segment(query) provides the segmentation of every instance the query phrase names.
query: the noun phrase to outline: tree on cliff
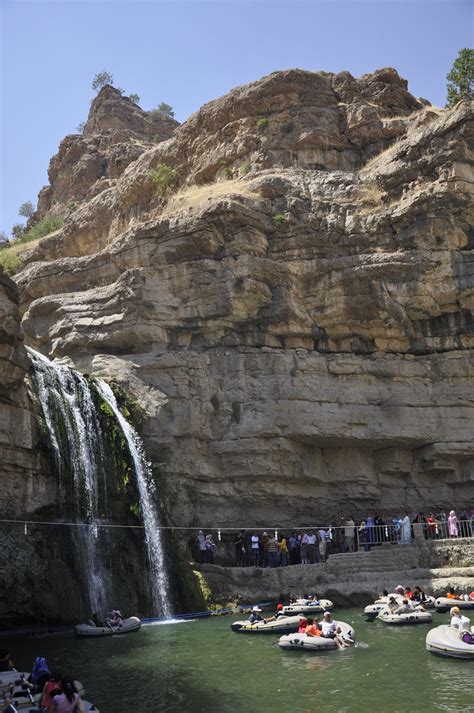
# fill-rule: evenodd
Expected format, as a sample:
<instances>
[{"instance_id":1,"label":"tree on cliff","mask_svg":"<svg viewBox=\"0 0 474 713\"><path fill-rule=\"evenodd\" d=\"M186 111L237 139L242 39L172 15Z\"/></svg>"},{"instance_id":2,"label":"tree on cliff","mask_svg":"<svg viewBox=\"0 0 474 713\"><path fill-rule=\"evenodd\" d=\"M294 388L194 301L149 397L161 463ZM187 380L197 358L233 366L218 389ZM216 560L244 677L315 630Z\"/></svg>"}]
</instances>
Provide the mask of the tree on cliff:
<instances>
[{"instance_id":1,"label":"tree on cliff","mask_svg":"<svg viewBox=\"0 0 474 713\"><path fill-rule=\"evenodd\" d=\"M448 83L447 86L447 100L446 107L450 108L454 106L461 100L474 98L474 49L463 48L459 52L453 66L447 76Z\"/></svg>"},{"instance_id":2,"label":"tree on cliff","mask_svg":"<svg viewBox=\"0 0 474 713\"><path fill-rule=\"evenodd\" d=\"M18 213L21 216L27 218L31 218L33 215L35 211L33 203L30 201L25 201L20 207Z\"/></svg>"},{"instance_id":3,"label":"tree on cliff","mask_svg":"<svg viewBox=\"0 0 474 713\"><path fill-rule=\"evenodd\" d=\"M171 106L165 102L161 102L158 107L151 111L150 113L153 118L166 118L170 119L174 117L175 113Z\"/></svg>"},{"instance_id":4,"label":"tree on cliff","mask_svg":"<svg viewBox=\"0 0 474 713\"><path fill-rule=\"evenodd\" d=\"M95 75L92 84L92 88L95 92L99 90L106 85L113 85L114 79L113 81L113 76L110 72L106 70L102 70Z\"/></svg>"}]
</instances>

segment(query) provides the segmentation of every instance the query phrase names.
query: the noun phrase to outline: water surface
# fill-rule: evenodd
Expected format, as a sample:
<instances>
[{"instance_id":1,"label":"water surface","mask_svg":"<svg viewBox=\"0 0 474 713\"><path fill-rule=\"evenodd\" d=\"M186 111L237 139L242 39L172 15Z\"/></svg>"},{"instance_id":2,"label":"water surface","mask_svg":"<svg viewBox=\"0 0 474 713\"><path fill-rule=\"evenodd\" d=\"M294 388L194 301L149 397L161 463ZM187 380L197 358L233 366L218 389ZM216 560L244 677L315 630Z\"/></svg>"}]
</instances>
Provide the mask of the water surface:
<instances>
[{"instance_id":1,"label":"water surface","mask_svg":"<svg viewBox=\"0 0 474 713\"><path fill-rule=\"evenodd\" d=\"M50 667L72 673L85 684L88 699L94 701L102 713L312 713L396 713L442 711L449 713L466 713L474 710L474 662L436 657L425 650L425 636L430 627L447 621L447 615L434 614L433 624L396 628L379 622L367 623L357 609L337 611L337 617L355 626L358 640L368 643L368 648L355 648L318 654L281 651L275 644L278 637L233 634L229 625L236 617L226 616L173 624L145 626L136 634L98 639L75 639L72 634L29 639L23 638L0 642L1 646L10 645L17 667L29 669L35 655L45 655Z\"/></svg>"}]
</instances>

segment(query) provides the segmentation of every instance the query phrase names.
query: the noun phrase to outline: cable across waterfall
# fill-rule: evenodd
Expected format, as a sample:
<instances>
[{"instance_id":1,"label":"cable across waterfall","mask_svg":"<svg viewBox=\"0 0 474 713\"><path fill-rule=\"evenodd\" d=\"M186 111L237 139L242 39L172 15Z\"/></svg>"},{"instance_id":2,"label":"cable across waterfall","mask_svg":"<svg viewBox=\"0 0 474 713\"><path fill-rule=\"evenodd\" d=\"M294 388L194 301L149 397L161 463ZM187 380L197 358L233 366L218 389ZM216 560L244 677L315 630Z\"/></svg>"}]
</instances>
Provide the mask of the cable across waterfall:
<instances>
[{"instance_id":1,"label":"cable across waterfall","mask_svg":"<svg viewBox=\"0 0 474 713\"><path fill-rule=\"evenodd\" d=\"M155 492L151 468L147 460L142 441L133 427L122 414L111 387L102 380L89 378L68 367L56 364L34 350L27 348L32 363L31 380L40 403L44 418L44 428L47 432L58 475L58 496L62 515L73 519L82 526L75 527L74 542L82 577L87 587L90 611L105 611L111 606L108 570L113 566L113 557L107 535L98 535L98 525L105 522L113 524L111 449L102 425L106 414L114 435L124 447L129 465L121 459L114 463L115 475L120 488L132 488L129 482L135 476L133 487L138 502L133 511L142 517L150 569L150 591L154 613L166 617L171 616L170 590L159 516L155 501Z\"/></svg>"}]
</instances>

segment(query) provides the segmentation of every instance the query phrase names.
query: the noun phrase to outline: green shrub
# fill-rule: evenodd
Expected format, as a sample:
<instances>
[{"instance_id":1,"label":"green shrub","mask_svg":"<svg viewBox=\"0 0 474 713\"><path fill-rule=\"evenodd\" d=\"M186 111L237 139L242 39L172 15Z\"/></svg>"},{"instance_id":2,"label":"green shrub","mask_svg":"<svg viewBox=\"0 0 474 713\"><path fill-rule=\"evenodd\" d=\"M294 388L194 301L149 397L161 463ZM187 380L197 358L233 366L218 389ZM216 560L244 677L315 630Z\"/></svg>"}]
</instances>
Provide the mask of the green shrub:
<instances>
[{"instance_id":1,"label":"green shrub","mask_svg":"<svg viewBox=\"0 0 474 713\"><path fill-rule=\"evenodd\" d=\"M172 107L168 104L164 102L161 102L158 107L149 112L153 119L170 119L174 118L175 113Z\"/></svg>"},{"instance_id":2,"label":"green shrub","mask_svg":"<svg viewBox=\"0 0 474 713\"><path fill-rule=\"evenodd\" d=\"M268 119L265 117L260 117L257 121L257 128L262 130L266 128L268 125Z\"/></svg>"},{"instance_id":3,"label":"green shrub","mask_svg":"<svg viewBox=\"0 0 474 713\"><path fill-rule=\"evenodd\" d=\"M227 160L222 160L220 164L221 173L229 180L232 176L232 170Z\"/></svg>"},{"instance_id":4,"label":"green shrub","mask_svg":"<svg viewBox=\"0 0 474 713\"><path fill-rule=\"evenodd\" d=\"M20 244L30 242L43 237L57 230L62 227L64 221L60 216L47 214L37 223L31 228L23 233L14 240L15 244Z\"/></svg>"},{"instance_id":5,"label":"green shrub","mask_svg":"<svg viewBox=\"0 0 474 713\"><path fill-rule=\"evenodd\" d=\"M170 165L159 163L156 168L149 171L149 177L154 185L155 189L155 195L162 197L168 190L177 186L179 179L178 171Z\"/></svg>"},{"instance_id":6,"label":"green shrub","mask_svg":"<svg viewBox=\"0 0 474 713\"><path fill-rule=\"evenodd\" d=\"M286 223L286 217L281 213L277 213L273 216L272 221L275 228L275 229L279 229L280 227Z\"/></svg>"},{"instance_id":7,"label":"green shrub","mask_svg":"<svg viewBox=\"0 0 474 713\"><path fill-rule=\"evenodd\" d=\"M140 100L140 96L136 93L133 93L129 95L129 97L130 101L136 104L138 104Z\"/></svg>"},{"instance_id":8,"label":"green shrub","mask_svg":"<svg viewBox=\"0 0 474 713\"><path fill-rule=\"evenodd\" d=\"M8 248L4 248L0 253L0 264L4 270L7 274L12 275L20 269L21 263L19 257Z\"/></svg>"},{"instance_id":9,"label":"green shrub","mask_svg":"<svg viewBox=\"0 0 474 713\"><path fill-rule=\"evenodd\" d=\"M242 176L242 177L246 175L250 172L251 168L251 163L248 161L241 165L239 169L240 176Z\"/></svg>"}]
</instances>

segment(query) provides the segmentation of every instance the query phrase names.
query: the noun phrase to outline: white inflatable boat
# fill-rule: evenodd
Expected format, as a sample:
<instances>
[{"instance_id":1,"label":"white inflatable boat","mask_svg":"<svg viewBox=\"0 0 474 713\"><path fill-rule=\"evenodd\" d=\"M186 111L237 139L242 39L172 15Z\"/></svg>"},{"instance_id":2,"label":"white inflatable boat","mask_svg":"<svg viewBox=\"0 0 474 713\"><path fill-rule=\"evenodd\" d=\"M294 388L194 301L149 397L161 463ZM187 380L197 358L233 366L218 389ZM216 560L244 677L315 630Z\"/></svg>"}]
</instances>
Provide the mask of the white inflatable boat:
<instances>
[{"instance_id":1,"label":"white inflatable boat","mask_svg":"<svg viewBox=\"0 0 474 713\"><path fill-rule=\"evenodd\" d=\"M135 617L131 617L124 620L123 626L109 626L99 627L88 624L75 625L75 634L80 637L93 637L110 636L116 634L120 634L120 635L129 633L140 630L141 622L139 618Z\"/></svg>"},{"instance_id":2,"label":"white inflatable boat","mask_svg":"<svg viewBox=\"0 0 474 713\"><path fill-rule=\"evenodd\" d=\"M10 678L7 684L4 678L0 679L4 682L0 684L0 689L7 690L8 686L14 685L12 692L14 706L20 710L30 709L34 710L38 713L38 709L33 707L38 705L40 699L41 693L32 694L29 689L23 689L21 683L22 685L21 673L17 672L8 672L11 673L15 673L16 678ZM77 692L82 698L85 694L85 689L81 681L75 680L74 684ZM89 704L90 708L85 710L98 710L91 704ZM24 674L26 679L29 674ZM83 701L84 705L87 701Z\"/></svg>"},{"instance_id":3,"label":"white inflatable boat","mask_svg":"<svg viewBox=\"0 0 474 713\"><path fill-rule=\"evenodd\" d=\"M338 648L335 641L329 638L309 636L305 634L294 633L282 636L278 643L279 647L285 650L308 651L312 651L319 652ZM355 630L345 622L339 621L335 623L342 629L341 637L350 643L355 642Z\"/></svg>"},{"instance_id":4,"label":"white inflatable boat","mask_svg":"<svg viewBox=\"0 0 474 713\"><path fill-rule=\"evenodd\" d=\"M400 606L404 597L401 595L394 593L376 600L373 604L369 605L364 608L364 614L366 617L367 621L373 621L381 611L383 611L388 605L390 597L394 597L396 602ZM425 602L416 602L412 600L412 604L415 606L422 604L427 609L432 609L435 605L435 599L431 596L426 596Z\"/></svg>"},{"instance_id":5,"label":"white inflatable boat","mask_svg":"<svg viewBox=\"0 0 474 713\"><path fill-rule=\"evenodd\" d=\"M303 614L308 615L320 613L327 610L332 610L334 606L332 601L327 599L315 600L298 599L293 603L283 607L283 613L288 615Z\"/></svg>"},{"instance_id":6,"label":"white inflatable boat","mask_svg":"<svg viewBox=\"0 0 474 713\"><path fill-rule=\"evenodd\" d=\"M430 630L426 637L426 649L433 653L442 656L469 659L474 660L474 645L463 642L459 635L458 630L449 625L441 625Z\"/></svg>"},{"instance_id":7,"label":"white inflatable boat","mask_svg":"<svg viewBox=\"0 0 474 713\"><path fill-rule=\"evenodd\" d=\"M364 614L368 621L373 621L377 616L380 612L387 608L390 597L394 597L398 605L402 605L402 597L397 594L391 594L386 597L382 597L376 600L373 604L369 605L364 608Z\"/></svg>"},{"instance_id":8,"label":"white inflatable boat","mask_svg":"<svg viewBox=\"0 0 474 713\"><path fill-rule=\"evenodd\" d=\"M387 624L394 625L413 625L432 622L432 614L427 611L414 610L410 612L399 614L392 614L387 607L378 614L377 618Z\"/></svg>"},{"instance_id":9,"label":"white inflatable boat","mask_svg":"<svg viewBox=\"0 0 474 713\"><path fill-rule=\"evenodd\" d=\"M30 703L26 704L18 703L14 701L15 708L23 713L39 713L40 709L34 705ZM84 708L85 713L100 713L99 709L92 703L83 699L82 700L82 704ZM4 704L3 701L0 697L0 705Z\"/></svg>"},{"instance_id":10,"label":"white inflatable boat","mask_svg":"<svg viewBox=\"0 0 474 713\"><path fill-rule=\"evenodd\" d=\"M461 609L474 609L474 600L472 599L467 600L461 599L453 599L445 597L440 597L435 600L435 607L437 611L443 613L448 611L452 607L457 607Z\"/></svg>"},{"instance_id":11,"label":"white inflatable boat","mask_svg":"<svg viewBox=\"0 0 474 713\"><path fill-rule=\"evenodd\" d=\"M232 631L236 633L257 634L278 634L297 632L301 617L299 616L280 616L272 621L266 622L263 620L252 624L247 620L234 622L231 626Z\"/></svg>"}]
</instances>

